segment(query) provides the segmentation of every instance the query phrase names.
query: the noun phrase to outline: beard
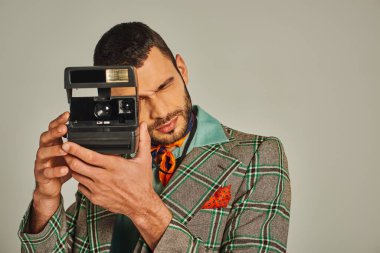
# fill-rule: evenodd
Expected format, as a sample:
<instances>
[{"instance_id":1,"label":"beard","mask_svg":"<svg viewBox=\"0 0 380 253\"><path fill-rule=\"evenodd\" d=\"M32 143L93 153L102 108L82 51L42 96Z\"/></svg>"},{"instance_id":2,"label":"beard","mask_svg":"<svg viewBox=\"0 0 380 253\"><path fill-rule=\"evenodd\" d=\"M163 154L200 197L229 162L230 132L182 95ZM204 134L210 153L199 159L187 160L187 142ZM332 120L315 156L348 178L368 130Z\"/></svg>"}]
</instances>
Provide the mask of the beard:
<instances>
[{"instance_id":1,"label":"beard","mask_svg":"<svg viewBox=\"0 0 380 253\"><path fill-rule=\"evenodd\" d=\"M151 137L152 144L159 145L168 145L175 142L180 139L185 135L190 118L190 114L192 113L192 105L190 96L186 86L184 86L185 90L184 98L183 100L184 102L180 109L179 109L167 114L164 118L158 118L155 122L148 126L148 130ZM154 130L158 127L168 122L178 116L182 116L184 120L185 124L178 129L178 131L174 130L168 133L161 137L154 134Z\"/></svg>"}]
</instances>

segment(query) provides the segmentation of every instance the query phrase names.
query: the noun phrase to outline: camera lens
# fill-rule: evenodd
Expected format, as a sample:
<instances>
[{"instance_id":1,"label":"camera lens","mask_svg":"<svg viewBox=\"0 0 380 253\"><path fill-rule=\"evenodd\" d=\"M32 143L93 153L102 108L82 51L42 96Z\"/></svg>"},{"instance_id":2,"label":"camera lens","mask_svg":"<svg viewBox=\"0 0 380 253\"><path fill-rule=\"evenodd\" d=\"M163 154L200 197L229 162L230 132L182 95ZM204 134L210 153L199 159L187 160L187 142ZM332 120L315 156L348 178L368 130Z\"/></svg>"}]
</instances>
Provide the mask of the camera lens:
<instances>
[{"instance_id":1,"label":"camera lens","mask_svg":"<svg viewBox=\"0 0 380 253\"><path fill-rule=\"evenodd\" d=\"M132 101L124 100L119 100L119 114L132 114L133 108Z\"/></svg>"},{"instance_id":2,"label":"camera lens","mask_svg":"<svg viewBox=\"0 0 380 253\"><path fill-rule=\"evenodd\" d=\"M94 108L94 113L95 117L101 120L103 120L108 119L111 115L112 112L111 107L109 103L97 103Z\"/></svg>"}]
</instances>

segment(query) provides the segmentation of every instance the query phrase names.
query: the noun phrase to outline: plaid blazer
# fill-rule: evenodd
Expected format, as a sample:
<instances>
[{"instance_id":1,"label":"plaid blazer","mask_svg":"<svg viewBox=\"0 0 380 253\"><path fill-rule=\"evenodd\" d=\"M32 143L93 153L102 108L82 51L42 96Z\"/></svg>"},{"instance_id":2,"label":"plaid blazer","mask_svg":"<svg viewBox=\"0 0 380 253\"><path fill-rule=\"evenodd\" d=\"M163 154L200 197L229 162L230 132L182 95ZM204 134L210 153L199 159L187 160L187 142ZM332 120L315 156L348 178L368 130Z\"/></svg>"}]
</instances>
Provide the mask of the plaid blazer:
<instances>
[{"instance_id":1,"label":"plaid blazer","mask_svg":"<svg viewBox=\"0 0 380 253\"><path fill-rule=\"evenodd\" d=\"M287 161L283 146L279 139L275 137L267 137L243 133L223 126L229 141L221 144L217 144L194 148L185 158L178 168L168 184L160 195L163 201L172 212L173 217L169 225L161 238L154 251L163 253L172 252L286 252L291 198L291 192ZM59 208L49 221L47 226L39 234L29 234L23 233L25 227L28 223L31 205L24 216L18 232L21 242L22 252L110 252L113 228L116 215L101 207L93 204L81 193L76 192L76 202L65 211L62 200ZM217 189L227 185L231 185L231 200L226 208L202 209L203 204L212 196ZM140 237L133 252L145 253L151 252L144 240Z\"/></svg>"}]
</instances>

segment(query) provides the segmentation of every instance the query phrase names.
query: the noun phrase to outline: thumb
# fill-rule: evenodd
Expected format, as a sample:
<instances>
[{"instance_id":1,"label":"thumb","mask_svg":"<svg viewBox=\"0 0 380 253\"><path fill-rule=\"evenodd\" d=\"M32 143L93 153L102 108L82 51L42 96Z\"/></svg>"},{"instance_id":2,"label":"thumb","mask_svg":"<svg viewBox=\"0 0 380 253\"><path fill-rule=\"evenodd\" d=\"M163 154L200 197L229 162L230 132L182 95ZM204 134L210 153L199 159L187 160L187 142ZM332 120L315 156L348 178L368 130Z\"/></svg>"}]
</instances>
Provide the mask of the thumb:
<instances>
[{"instance_id":1,"label":"thumb","mask_svg":"<svg viewBox=\"0 0 380 253\"><path fill-rule=\"evenodd\" d=\"M150 152L151 148L151 139L147 128L147 124L144 122L143 121L140 125L139 130L139 138L138 151L136 157L137 158L142 158L149 157L151 156Z\"/></svg>"}]
</instances>

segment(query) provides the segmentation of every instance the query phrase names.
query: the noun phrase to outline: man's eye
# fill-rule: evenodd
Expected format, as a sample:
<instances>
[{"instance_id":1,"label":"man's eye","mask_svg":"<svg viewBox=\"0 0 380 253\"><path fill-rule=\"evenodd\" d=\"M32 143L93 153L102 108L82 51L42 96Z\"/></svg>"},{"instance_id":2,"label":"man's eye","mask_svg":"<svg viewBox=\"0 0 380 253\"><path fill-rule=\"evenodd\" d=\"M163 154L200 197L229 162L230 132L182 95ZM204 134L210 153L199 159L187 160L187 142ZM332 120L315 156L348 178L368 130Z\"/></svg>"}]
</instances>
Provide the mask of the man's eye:
<instances>
[{"instance_id":1,"label":"man's eye","mask_svg":"<svg viewBox=\"0 0 380 253\"><path fill-rule=\"evenodd\" d=\"M171 83L168 83L160 87L159 87L158 91L162 91L165 90L171 86L172 86L173 82L169 82Z\"/></svg>"}]
</instances>

